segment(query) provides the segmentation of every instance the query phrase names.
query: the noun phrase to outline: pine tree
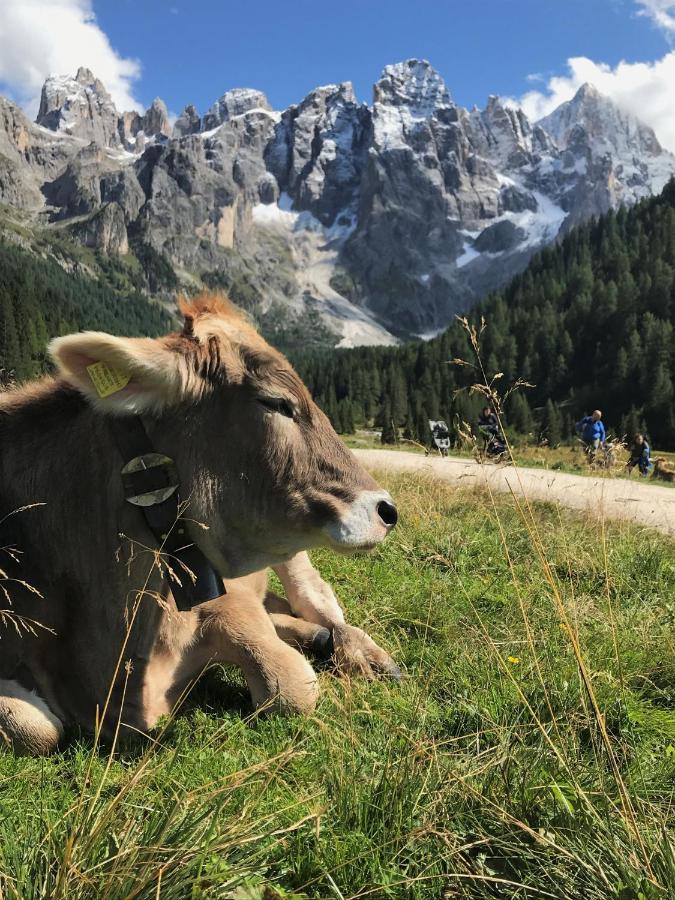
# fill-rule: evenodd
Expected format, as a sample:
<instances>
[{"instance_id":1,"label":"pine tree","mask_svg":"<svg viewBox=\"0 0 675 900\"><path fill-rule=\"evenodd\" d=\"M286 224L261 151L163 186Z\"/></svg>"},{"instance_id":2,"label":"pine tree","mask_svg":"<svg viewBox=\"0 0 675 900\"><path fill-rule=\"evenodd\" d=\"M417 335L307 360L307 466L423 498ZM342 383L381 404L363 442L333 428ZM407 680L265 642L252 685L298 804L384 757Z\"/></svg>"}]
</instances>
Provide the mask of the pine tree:
<instances>
[{"instance_id":1,"label":"pine tree","mask_svg":"<svg viewBox=\"0 0 675 900\"><path fill-rule=\"evenodd\" d=\"M507 406L507 411L508 423L511 430L520 435L526 435L532 432L534 425L533 416L526 398L521 391L515 391L509 398Z\"/></svg>"},{"instance_id":2,"label":"pine tree","mask_svg":"<svg viewBox=\"0 0 675 900\"><path fill-rule=\"evenodd\" d=\"M416 429L419 441L426 446L431 446L431 432L429 426L429 416L427 411L423 406L416 417L417 425Z\"/></svg>"},{"instance_id":3,"label":"pine tree","mask_svg":"<svg viewBox=\"0 0 675 900\"><path fill-rule=\"evenodd\" d=\"M632 440L635 434L640 432L642 427L641 414L639 410L636 407L632 406L627 414L621 418L621 437L625 436L628 441Z\"/></svg>"},{"instance_id":4,"label":"pine tree","mask_svg":"<svg viewBox=\"0 0 675 900\"><path fill-rule=\"evenodd\" d=\"M345 434L354 434L355 428L351 401L347 398L343 398L338 405L339 411L340 433Z\"/></svg>"},{"instance_id":5,"label":"pine tree","mask_svg":"<svg viewBox=\"0 0 675 900\"><path fill-rule=\"evenodd\" d=\"M405 427L403 433L403 438L407 440L413 440L417 442L418 438L415 415L411 405L409 403L405 421Z\"/></svg>"},{"instance_id":6,"label":"pine tree","mask_svg":"<svg viewBox=\"0 0 675 900\"><path fill-rule=\"evenodd\" d=\"M542 433L551 447L555 447L560 444L562 437L562 424L561 415L558 409L549 398L546 403L542 420Z\"/></svg>"},{"instance_id":7,"label":"pine tree","mask_svg":"<svg viewBox=\"0 0 675 900\"><path fill-rule=\"evenodd\" d=\"M325 411L331 423L336 430L340 427L340 418L335 388L333 384L330 383L328 395L325 406Z\"/></svg>"},{"instance_id":8,"label":"pine tree","mask_svg":"<svg viewBox=\"0 0 675 900\"><path fill-rule=\"evenodd\" d=\"M383 417L381 437L381 444L395 444L398 442L398 438L392 418L391 404L389 400L386 400L383 409Z\"/></svg>"}]
</instances>

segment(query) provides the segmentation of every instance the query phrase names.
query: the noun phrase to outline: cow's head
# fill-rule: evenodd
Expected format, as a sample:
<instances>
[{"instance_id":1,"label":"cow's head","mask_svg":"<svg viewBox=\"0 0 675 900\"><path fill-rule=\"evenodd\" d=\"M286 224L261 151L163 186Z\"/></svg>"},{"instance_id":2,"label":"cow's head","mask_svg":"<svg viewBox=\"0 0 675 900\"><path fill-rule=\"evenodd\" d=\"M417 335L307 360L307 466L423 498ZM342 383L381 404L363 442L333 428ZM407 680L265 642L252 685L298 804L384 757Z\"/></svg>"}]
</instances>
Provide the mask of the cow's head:
<instances>
[{"instance_id":1,"label":"cow's head","mask_svg":"<svg viewBox=\"0 0 675 900\"><path fill-rule=\"evenodd\" d=\"M225 577L234 577L287 559L300 550L322 545L346 552L371 548L383 540L398 518L390 496L382 490L344 446L286 358L269 346L228 302L217 296L205 295L180 305L186 321L182 332L157 339L116 337L90 331L53 340L50 349L63 377L79 389L100 412L110 415L140 415L157 450L174 458L178 467L183 497L190 496L192 518L207 525L209 530L195 528L193 538ZM102 377L107 386L100 392L95 385Z\"/></svg>"}]
</instances>

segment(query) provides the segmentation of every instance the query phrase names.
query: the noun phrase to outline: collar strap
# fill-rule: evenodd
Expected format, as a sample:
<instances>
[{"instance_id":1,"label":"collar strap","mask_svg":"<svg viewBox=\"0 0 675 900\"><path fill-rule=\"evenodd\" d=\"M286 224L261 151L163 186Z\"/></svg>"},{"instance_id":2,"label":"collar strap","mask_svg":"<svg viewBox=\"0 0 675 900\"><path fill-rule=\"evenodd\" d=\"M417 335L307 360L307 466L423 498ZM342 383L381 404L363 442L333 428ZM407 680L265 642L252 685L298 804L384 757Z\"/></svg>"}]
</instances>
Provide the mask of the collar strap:
<instances>
[{"instance_id":1,"label":"collar strap","mask_svg":"<svg viewBox=\"0 0 675 900\"><path fill-rule=\"evenodd\" d=\"M177 470L172 458L156 452L139 416L110 417L108 422L113 438L124 463L121 474L125 498L131 504L139 507L162 552L161 566L179 611L187 611L196 605L217 598L225 593L225 588L221 577L196 544L189 539L186 520L180 516L179 481Z\"/></svg>"}]
</instances>

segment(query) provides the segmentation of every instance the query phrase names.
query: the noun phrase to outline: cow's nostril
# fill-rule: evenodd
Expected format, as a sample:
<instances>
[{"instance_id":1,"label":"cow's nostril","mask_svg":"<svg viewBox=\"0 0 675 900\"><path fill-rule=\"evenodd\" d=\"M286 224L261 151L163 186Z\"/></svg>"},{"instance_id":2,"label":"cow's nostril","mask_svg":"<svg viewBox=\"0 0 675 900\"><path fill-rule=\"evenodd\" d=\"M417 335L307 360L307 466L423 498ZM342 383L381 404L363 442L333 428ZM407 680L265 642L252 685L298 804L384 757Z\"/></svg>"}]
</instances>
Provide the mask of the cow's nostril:
<instances>
[{"instance_id":1,"label":"cow's nostril","mask_svg":"<svg viewBox=\"0 0 675 900\"><path fill-rule=\"evenodd\" d=\"M382 521L386 526L391 527L395 526L398 520L398 515L396 507L388 501L382 500L377 504L377 511Z\"/></svg>"}]
</instances>

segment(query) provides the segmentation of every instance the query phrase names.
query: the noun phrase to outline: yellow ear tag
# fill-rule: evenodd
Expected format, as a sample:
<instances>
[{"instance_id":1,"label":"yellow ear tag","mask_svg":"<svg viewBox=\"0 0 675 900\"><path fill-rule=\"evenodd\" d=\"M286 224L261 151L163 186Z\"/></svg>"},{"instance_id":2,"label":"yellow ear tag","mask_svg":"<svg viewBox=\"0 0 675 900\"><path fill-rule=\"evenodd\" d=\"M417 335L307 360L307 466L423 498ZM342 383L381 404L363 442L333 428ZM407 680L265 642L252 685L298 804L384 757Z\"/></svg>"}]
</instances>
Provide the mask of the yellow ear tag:
<instances>
[{"instance_id":1,"label":"yellow ear tag","mask_svg":"<svg viewBox=\"0 0 675 900\"><path fill-rule=\"evenodd\" d=\"M131 379L130 375L124 373L107 365L103 362L96 362L86 367L87 371L94 386L100 398L105 398L121 390L128 384Z\"/></svg>"}]
</instances>

